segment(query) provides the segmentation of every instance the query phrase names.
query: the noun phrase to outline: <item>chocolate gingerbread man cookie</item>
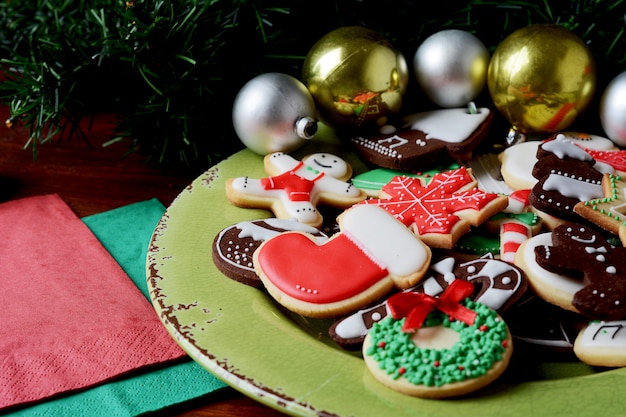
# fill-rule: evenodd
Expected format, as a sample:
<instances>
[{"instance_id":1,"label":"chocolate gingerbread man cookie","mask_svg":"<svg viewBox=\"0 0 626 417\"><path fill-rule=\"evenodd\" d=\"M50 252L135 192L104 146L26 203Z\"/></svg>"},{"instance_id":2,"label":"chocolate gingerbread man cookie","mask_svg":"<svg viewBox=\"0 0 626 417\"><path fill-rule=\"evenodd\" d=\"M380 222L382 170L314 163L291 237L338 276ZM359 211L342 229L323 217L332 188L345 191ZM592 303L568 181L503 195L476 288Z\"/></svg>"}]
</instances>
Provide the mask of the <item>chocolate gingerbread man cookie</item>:
<instances>
[{"instance_id":1,"label":"chocolate gingerbread man cookie","mask_svg":"<svg viewBox=\"0 0 626 417\"><path fill-rule=\"evenodd\" d=\"M556 227L552 233L552 244L538 246L534 248L537 264L549 271L570 276L581 280L583 287L574 294L572 304L578 311L592 319L605 320L617 320L626 317L626 247L613 247L600 233L589 227L579 224L569 223Z\"/></svg>"}]
</instances>

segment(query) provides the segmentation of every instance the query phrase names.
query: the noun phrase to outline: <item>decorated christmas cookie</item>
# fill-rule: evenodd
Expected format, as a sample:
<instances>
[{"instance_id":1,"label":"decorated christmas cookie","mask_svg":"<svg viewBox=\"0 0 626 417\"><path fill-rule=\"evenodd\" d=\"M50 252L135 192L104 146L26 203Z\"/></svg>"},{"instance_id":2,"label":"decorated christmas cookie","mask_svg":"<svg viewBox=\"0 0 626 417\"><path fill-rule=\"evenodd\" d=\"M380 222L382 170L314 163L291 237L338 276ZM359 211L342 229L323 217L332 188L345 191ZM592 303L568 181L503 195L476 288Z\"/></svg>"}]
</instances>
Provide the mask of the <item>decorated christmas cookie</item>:
<instances>
[{"instance_id":1,"label":"decorated christmas cookie","mask_svg":"<svg viewBox=\"0 0 626 417\"><path fill-rule=\"evenodd\" d=\"M270 295L279 303L288 309L304 316L319 318L337 317L359 309L384 296L395 288L405 289L415 285L425 274L431 261L431 251L419 238L386 211L374 205L356 205L339 216L340 231L323 244L319 244L310 234L295 232L282 233L265 241L254 254L255 269Z\"/></svg>"},{"instance_id":2,"label":"decorated christmas cookie","mask_svg":"<svg viewBox=\"0 0 626 417\"><path fill-rule=\"evenodd\" d=\"M616 367L622 367L626 366L626 320L618 320L616 321L593 321L580 331L574 343L574 352L579 359L583 362L593 366Z\"/></svg>"},{"instance_id":3,"label":"decorated christmas cookie","mask_svg":"<svg viewBox=\"0 0 626 417\"><path fill-rule=\"evenodd\" d=\"M528 282L534 293L546 301L566 310L578 313L578 310L573 306L572 301L574 294L581 290L584 286L580 279L563 274L552 272L544 268L537 263L535 252L535 248L539 247L552 245L552 232L548 232L539 234L528 239L521 244L515 255L514 264L519 267L525 272Z\"/></svg>"},{"instance_id":4,"label":"decorated christmas cookie","mask_svg":"<svg viewBox=\"0 0 626 417\"><path fill-rule=\"evenodd\" d=\"M262 208L271 210L277 218L292 219L319 228L324 220L316 207L319 203L341 208L346 208L366 198L366 194L348 182L353 170L347 162L335 155L324 153L313 154L299 161L284 153L272 153L264 157L264 165L269 177L261 179L242 177L229 179L226 184L226 193L229 200L234 204L241 207Z\"/></svg>"},{"instance_id":5,"label":"decorated christmas cookie","mask_svg":"<svg viewBox=\"0 0 626 417\"><path fill-rule=\"evenodd\" d=\"M560 226L551 233L551 244L538 246L534 249L537 265L551 272L569 276L580 281L582 288L575 292L572 299L572 305L580 312L590 318L602 320L618 320L626 317L626 247L614 247L600 234L591 228L578 224L573 223Z\"/></svg>"},{"instance_id":6,"label":"decorated christmas cookie","mask_svg":"<svg viewBox=\"0 0 626 417\"><path fill-rule=\"evenodd\" d=\"M391 169L413 172L432 167L446 160L462 159L467 160L471 158L471 153L481 143L488 133L494 115L488 108L479 108L476 113L472 113L467 109L459 108L457 109L444 109L412 114L406 118L406 125L390 133L383 133L369 137L359 136L351 139L355 149L364 160L376 166Z\"/></svg>"},{"instance_id":7,"label":"decorated christmas cookie","mask_svg":"<svg viewBox=\"0 0 626 417\"><path fill-rule=\"evenodd\" d=\"M537 160L537 150L541 142L537 141L527 141L518 143L507 148L498 155L501 165L501 174L505 183L514 190L530 189L539 181L532 175L533 167Z\"/></svg>"},{"instance_id":8,"label":"decorated christmas cookie","mask_svg":"<svg viewBox=\"0 0 626 417\"><path fill-rule=\"evenodd\" d=\"M604 174L602 181L602 185L604 197L591 200L578 202L574 207L575 212L584 218L606 230L614 234L619 236L621 226L626 224L626 197L625 193L626 187L626 179L619 175Z\"/></svg>"},{"instance_id":9,"label":"decorated christmas cookie","mask_svg":"<svg viewBox=\"0 0 626 417\"><path fill-rule=\"evenodd\" d=\"M471 282L474 286L470 299L480 302L500 312L506 311L512 306L516 304L526 291L527 284L523 271L512 265L488 255L467 261L450 256L444 258L431 266L425 279L409 290L435 297L440 296L453 281L460 280ZM365 309L360 310L335 322L329 329L329 333L332 339L345 349L360 348L367 333L375 323L390 315L386 299Z\"/></svg>"},{"instance_id":10,"label":"decorated christmas cookie","mask_svg":"<svg viewBox=\"0 0 626 417\"><path fill-rule=\"evenodd\" d=\"M511 335L505 323L495 311L480 303L473 302L466 298L473 291L472 284L466 281L457 280L452 283L440 297L435 298L422 293L408 292L399 293L389 298L388 304L391 314L374 325L366 337L362 349L365 362L372 375L383 384L404 394L427 398L445 398L463 395L477 390L489 384L499 377L507 367L513 350Z\"/></svg>"},{"instance_id":11,"label":"decorated christmas cookie","mask_svg":"<svg viewBox=\"0 0 626 417\"><path fill-rule=\"evenodd\" d=\"M315 228L293 220L269 218L252 221L245 221L228 227L220 231L214 240L212 253L215 266L226 276L242 283L256 287L263 287L262 282L254 270L253 259L253 254L264 241L280 233L288 231L300 231L312 234L320 244L329 238Z\"/></svg>"},{"instance_id":12,"label":"decorated christmas cookie","mask_svg":"<svg viewBox=\"0 0 626 417\"><path fill-rule=\"evenodd\" d=\"M400 176L395 177L381 189L381 198L366 200L361 203L382 207L411 229L425 242L431 247L451 249L462 235L468 232L471 226L481 224L495 214L506 208L508 201L506 196L485 192L476 188L476 181L467 168L461 167L457 169L436 174L426 185L419 179Z\"/></svg>"},{"instance_id":13,"label":"decorated christmas cookie","mask_svg":"<svg viewBox=\"0 0 626 417\"><path fill-rule=\"evenodd\" d=\"M574 206L579 202L603 197L601 182L604 173L596 169L596 162L586 151L570 142L558 137L553 140L543 142L537 149L537 161L533 168L533 176L539 180L532 188L528 200L535 209L561 219L576 221L582 220L574 210Z\"/></svg>"}]
</instances>

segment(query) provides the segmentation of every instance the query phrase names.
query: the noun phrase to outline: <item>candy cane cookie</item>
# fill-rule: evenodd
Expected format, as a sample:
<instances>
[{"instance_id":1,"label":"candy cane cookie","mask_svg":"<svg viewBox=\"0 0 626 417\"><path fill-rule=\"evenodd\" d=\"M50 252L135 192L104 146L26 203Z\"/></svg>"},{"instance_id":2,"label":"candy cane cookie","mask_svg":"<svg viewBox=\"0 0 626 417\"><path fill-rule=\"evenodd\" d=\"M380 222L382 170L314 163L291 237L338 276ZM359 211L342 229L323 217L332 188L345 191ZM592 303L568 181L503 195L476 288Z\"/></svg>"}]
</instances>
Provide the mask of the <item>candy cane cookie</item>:
<instances>
[{"instance_id":1,"label":"candy cane cookie","mask_svg":"<svg viewBox=\"0 0 626 417\"><path fill-rule=\"evenodd\" d=\"M427 398L445 398L463 395L485 387L499 377L507 367L513 351L513 345L511 335L506 324L495 311L480 303L470 301L466 297L474 290L469 282L457 280L452 283L440 297L436 298L421 293L405 292L396 294L388 300L391 315L376 323L365 338L362 351L366 365L373 377L389 388L408 395Z\"/></svg>"},{"instance_id":2,"label":"candy cane cookie","mask_svg":"<svg viewBox=\"0 0 626 417\"><path fill-rule=\"evenodd\" d=\"M475 286L470 298L474 301L484 304L500 313L507 311L518 303L527 290L527 282L523 272L513 265L495 258L490 254L473 259L463 260L454 256L445 257L430 266L426 278L407 291L422 293L435 297L439 296L456 280L464 280L470 282ZM351 314L336 321L329 329L329 334L332 339L343 348L349 350L360 349L366 335L373 325L389 315L388 299Z\"/></svg>"}]
</instances>

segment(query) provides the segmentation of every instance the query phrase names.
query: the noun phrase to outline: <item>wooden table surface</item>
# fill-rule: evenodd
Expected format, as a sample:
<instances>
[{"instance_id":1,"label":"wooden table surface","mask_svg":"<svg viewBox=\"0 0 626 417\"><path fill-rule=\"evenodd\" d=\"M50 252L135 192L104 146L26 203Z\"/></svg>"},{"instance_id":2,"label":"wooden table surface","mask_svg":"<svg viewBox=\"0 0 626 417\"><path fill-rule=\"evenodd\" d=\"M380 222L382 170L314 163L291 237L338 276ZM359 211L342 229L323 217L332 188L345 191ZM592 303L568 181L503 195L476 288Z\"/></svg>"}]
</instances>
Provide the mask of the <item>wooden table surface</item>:
<instances>
[{"instance_id":1,"label":"wooden table surface","mask_svg":"<svg viewBox=\"0 0 626 417\"><path fill-rule=\"evenodd\" d=\"M99 128L85 132L92 146L77 138L61 141L52 141L40 146L36 161L30 149L23 149L29 133L22 128L7 129L4 125L0 126L0 202L26 197L52 193L56 193L81 217L106 211L129 204L153 198L158 199L167 207L184 187L192 181L194 175L154 168L146 164L144 158L136 154L125 156L127 145L118 144L103 148L102 143L107 140L110 132L105 126L113 120L110 116L102 115L96 124ZM202 398L153 414L159 416L249 416L272 417L285 415L261 404L230 388L226 388ZM9 114L7 108L0 108L0 120L5 120Z\"/></svg>"}]
</instances>

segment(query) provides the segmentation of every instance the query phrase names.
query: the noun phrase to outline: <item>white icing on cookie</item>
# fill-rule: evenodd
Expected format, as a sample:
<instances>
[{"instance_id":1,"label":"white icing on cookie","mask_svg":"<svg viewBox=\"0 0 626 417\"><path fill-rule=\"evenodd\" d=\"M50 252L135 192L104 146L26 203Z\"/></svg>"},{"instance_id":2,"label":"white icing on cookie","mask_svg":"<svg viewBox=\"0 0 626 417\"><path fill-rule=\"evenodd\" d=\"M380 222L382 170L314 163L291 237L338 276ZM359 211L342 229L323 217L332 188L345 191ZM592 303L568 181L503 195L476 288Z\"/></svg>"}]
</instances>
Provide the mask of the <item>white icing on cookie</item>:
<instances>
[{"instance_id":1,"label":"white icing on cookie","mask_svg":"<svg viewBox=\"0 0 626 417\"><path fill-rule=\"evenodd\" d=\"M537 161L536 153L541 142L537 141L520 142L504 150L499 156L502 165L501 170L502 175L506 183L511 187L517 190L524 189L531 189L539 180L531 175L534 166Z\"/></svg>"},{"instance_id":2,"label":"white icing on cookie","mask_svg":"<svg viewBox=\"0 0 626 417\"><path fill-rule=\"evenodd\" d=\"M619 321L595 321L588 324L579 334L577 342L581 348L582 347L596 348L600 347L619 348L626 349L626 320L621 320Z\"/></svg>"},{"instance_id":3,"label":"white icing on cookie","mask_svg":"<svg viewBox=\"0 0 626 417\"><path fill-rule=\"evenodd\" d=\"M605 137L600 136L591 134L587 134L576 132L562 132L556 135L558 136L571 141L575 144L584 148L588 149L610 151L618 149L613 142L609 139Z\"/></svg>"},{"instance_id":4,"label":"white icing on cookie","mask_svg":"<svg viewBox=\"0 0 626 417\"><path fill-rule=\"evenodd\" d=\"M405 118L406 123L403 127L409 127L414 130L418 130L426 133L426 139L437 139L452 143L459 143L465 140L486 120L490 113L489 108L480 108L477 113L471 113L465 108L457 108L455 109L444 109L417 113L410 115Z\"/></svg>"},{"instance_id":5,"label":"white icing on cookie","mask_svg":"<svg viewBox=\"0 0 626 417\"><path fill-rule=\"evenodd\" d=\"M584 288L583 283L579 280L562 275L550 272L538 265L535 259L535 255L534 248L538 246L551 246L552 242L551 233L543 233L530 238L526 241L518 253L518 255L521 255L524 263L523 269L525 269L528 275L533 277L533 279L540 280L544 284L552 288L557 288L573 297L575 293ZM518 263L516 257L516 265Z\"/></svg>"},{"instance_id":6,"label":"white icing on cookie","mask_svg":"<svg viewBox=\"0 0 626 417\"><path fill-rule=\"evenodd\" d=\"M602 188L601 181L593 182L587 179L570 177L561 174L553 173L548 176L544 183L543 189L547 191L556 191L565 196L570 198L574 198L580 201L584 201L603 197L604 194Z\"/></svg>"},{"instance_id":7,"label":"white icing on cookie","mask_svg":"<svg viewBox=\"0 0 626 417\"><path fill-rule=\"evenodd\" d=\"M424 246L411 231L380 207L373 205L357 205L343 213L341 221L343 233L359 246L372 260L379 264L384 265L391 275L398 276L406 276L420 270L428 259L429 255Z\"/></svg>"}]
</instances>

